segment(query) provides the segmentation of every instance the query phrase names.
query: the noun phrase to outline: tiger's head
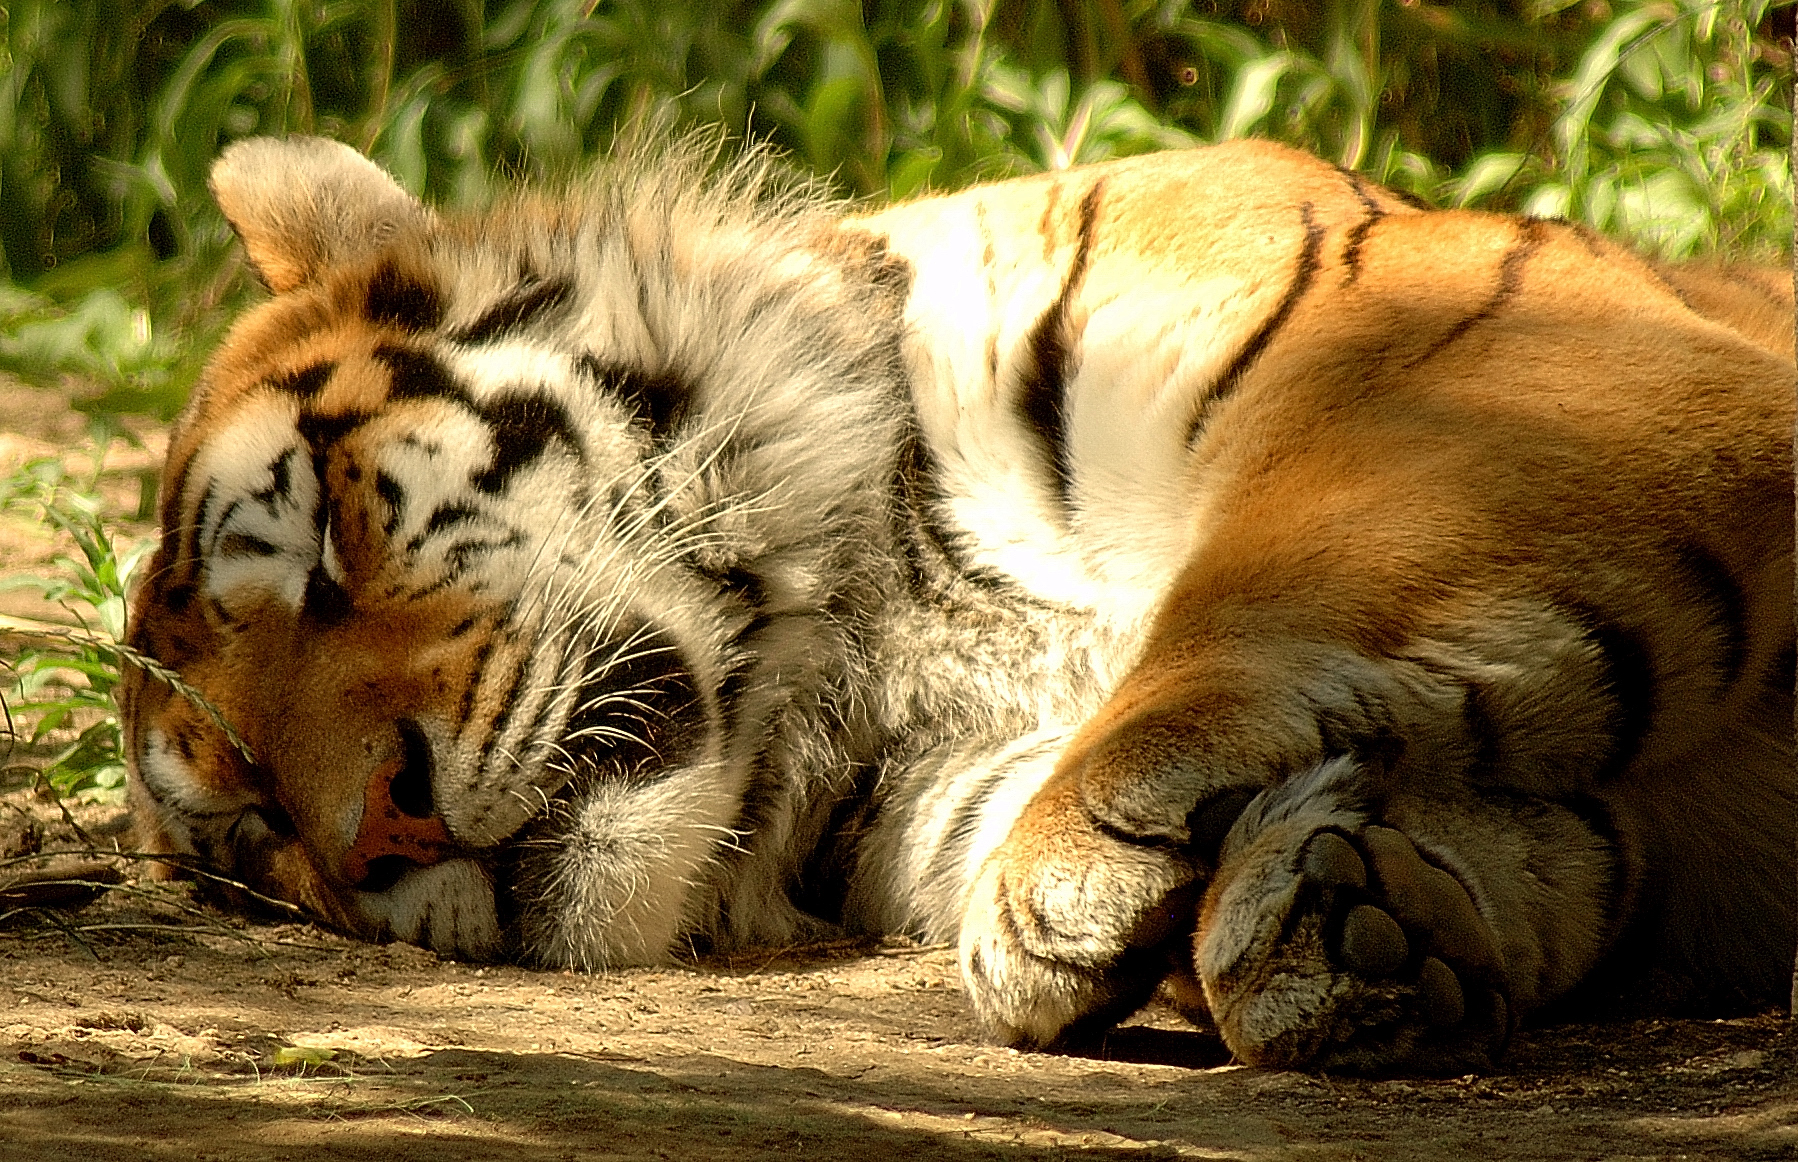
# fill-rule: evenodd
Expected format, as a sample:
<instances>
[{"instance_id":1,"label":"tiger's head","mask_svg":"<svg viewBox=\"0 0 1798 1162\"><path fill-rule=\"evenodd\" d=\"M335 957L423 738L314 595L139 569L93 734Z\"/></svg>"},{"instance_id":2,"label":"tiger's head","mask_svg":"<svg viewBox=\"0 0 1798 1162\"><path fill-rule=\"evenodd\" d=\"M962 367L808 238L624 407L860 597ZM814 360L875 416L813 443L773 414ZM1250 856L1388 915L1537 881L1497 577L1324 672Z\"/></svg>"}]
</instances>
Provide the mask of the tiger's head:
<instances>
[{"instance_id":1,"label":"tiger's head","mask_svg":"<svg viewBox=\"0 0 1798 1162\"><path fill-rule=\"evenodd\" d=\"M708 178L705 150L678 147L656 164L619 163L557 197L520 195L479 216L436 214L354 150L322 139L254 139L232 145L213 168L213 192L272 296L233 327L172 433L161 501L161 541L133 599L130 644L180 680L133 668L122 696L135 819L146 849L188 857L255 891L288 899L356 935L405 939L457 954L589 966L648 961L771 898L769 861L803 789L784 785L769 754L854 663L856 626L886 581L868 570L891 526L885 499L902 414L895 282L878 253L842 238L827 203L773 181L770 162L753 155Z\"/></svg>"}]
</instances>

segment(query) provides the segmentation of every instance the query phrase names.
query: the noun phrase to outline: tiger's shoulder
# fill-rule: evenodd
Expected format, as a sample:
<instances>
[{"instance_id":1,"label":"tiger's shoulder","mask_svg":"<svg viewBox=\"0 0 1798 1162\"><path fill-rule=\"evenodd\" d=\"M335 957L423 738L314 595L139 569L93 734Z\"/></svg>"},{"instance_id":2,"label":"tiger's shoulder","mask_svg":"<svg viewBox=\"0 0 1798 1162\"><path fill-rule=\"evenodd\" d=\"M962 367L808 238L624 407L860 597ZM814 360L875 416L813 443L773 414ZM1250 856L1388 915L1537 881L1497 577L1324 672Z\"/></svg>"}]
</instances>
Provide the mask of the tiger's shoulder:
<instances>
[{"instance_id":1,"label":"tiger's shoulder","mask_svg":"<svg viewBox=\"0 0 1798 1162\"><path fill-rule=\"evenodd\" d=\"M1684 428L1683 395L1644 393L1627 367L1644 356L1734 364L1792 360L1790 280L1759 268L1654 262L1578 223L1465 209L1429 209L1346 169L1274 142L1242 140L1191 150L1146 155L985 185L849 217L846 228L874 235L909 276L903 344L918 426L940 457L975 563L1021 579L1040 596L1093 608L1136 609L1123 594L1159 594L1170 562L1188 559L1199 535L1188 482L1216 457L1291 439L1314 442L1313 418L1362 408L1374 383L1392 422L1414 430L1430 416L1476 416L1495 406L1553 431L1566 428L1566 375L1517 375L1499 385L1490 372L1494 360L1583 370L1586 436L1600 442L1620 439L1619 416ZM1466 422L1443 434L1468 457L1502 456L1489 427ZM1730 419L1747 439L1756 414L1791 409L1763 392Z\"/></svg>"}]
</instances>

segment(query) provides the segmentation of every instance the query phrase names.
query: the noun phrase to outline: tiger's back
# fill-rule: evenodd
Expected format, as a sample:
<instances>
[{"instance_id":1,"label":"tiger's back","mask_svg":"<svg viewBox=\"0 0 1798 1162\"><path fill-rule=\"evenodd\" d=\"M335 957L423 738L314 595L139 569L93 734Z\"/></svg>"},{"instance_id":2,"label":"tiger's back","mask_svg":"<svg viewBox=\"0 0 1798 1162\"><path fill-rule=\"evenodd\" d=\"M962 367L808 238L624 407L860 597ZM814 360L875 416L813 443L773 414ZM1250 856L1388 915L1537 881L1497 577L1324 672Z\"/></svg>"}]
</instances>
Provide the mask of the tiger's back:
<instances>
[{"instance_id":1,"label":"tiger's back","mask_svg":"<svg viewBox=\"0 0 1798 1162\"><path fill-rule=\"evenodd\" d=\"M189 702L139 676L128 701L137 815L157 849L195 854L354 931L557 964L636 963L694 943L780 942L846 927L957 940L974 1005L995 1033L1021 1044L1070 1043L1120 1018L1163 982L1249 1061L1371 1069L1468 1067L1491 1059L1521 1016L1575 992L1614 995L1642 978L1712 1006L1774 995L1792 947L1790 287L1720 270L1655 266L1568 224L1417 209L1356 177L1280 147L1246 142L1003 183L846 220L806 198L767 197L751 164L709 188L690 165L625 171L583 194L441 221L361 160L318 143L258 143L221 163L219 197L278 296L233 333L172 441L164 542L136 608L135 644L177 669L244 729L250 762Z\"/></svg>"}]
</instances>

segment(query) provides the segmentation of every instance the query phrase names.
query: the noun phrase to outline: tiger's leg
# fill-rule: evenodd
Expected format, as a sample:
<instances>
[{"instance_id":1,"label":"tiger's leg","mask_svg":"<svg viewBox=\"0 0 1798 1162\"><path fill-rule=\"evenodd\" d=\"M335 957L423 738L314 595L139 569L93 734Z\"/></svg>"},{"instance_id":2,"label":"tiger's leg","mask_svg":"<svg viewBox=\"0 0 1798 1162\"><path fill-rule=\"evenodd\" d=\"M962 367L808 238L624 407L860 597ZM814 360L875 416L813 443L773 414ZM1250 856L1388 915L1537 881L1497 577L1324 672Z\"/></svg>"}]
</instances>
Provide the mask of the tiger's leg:
<instances>
[{"instance_id":1,"label":"tiger's leg","mask_svg":"<svg viewBox=\"0 0 1798 1162\"><path fill-rule=\"evenodd\" d=\"M1325 757L1331 731L1374 739L1395 729L1385 706L1405 703L1414 719L1430 691L1405 687L1388 668L1330 646L1293 643L1287 650L1265 650L1251 647L1211 652L1195 667L1162 665L1152 653L1125 681L1106 708L1059 753L1056 768L1012 818L1005 839L971 870L959 935L963 973L978 1013L997 1035L1014 1044L1040 1046L1068 1044L1107 1027L1145 1001L1165 976L1187 962L1198 902L1214 873L1222 843L1246 805L1269 786ZM1331 724L1319 719L1319 706L1335 707Z\"/></svg>"},{"instance_id":2,"label":"tiger's leg","mask_svg":"<svg viewBox=\"0 0 1798 1162\"><path fill-rule=\"evenodd\" d=\"M1659 896L1714 894L1721 873L1744 901L1716 928L1717 972L1747 980L1791 932L1790 909L1774 891L1733 887L1787 882L1791 868L1789 745L1713 763L1701 772L1683 758L1678 788L1617 761L1628 747L1656 748L1660 734L1620 702L1613 656L1575 616L1521 602L1491 609L1453 646L1419 640L1384 657L1306 636L1253 635L1202 625L1190 650L1151 652L1097 720L1085 729L973 879L960 938L963 968L977 1008L996 1032L1017 1044L1057 1044L1114 1021L1154 987L1158 967L1190 955L1188 1006L1209 1012L1241 1058L1268 1065L1380 1069L1462 1069L1488 1064L1520 1017L1584 980L1635 916L1648 873L1660 869ZM1749 865L1678 885L1683 858L1644 805L1674 801L1683 793L1739 804L1688 835L1685 845L1734 850ZM1718 715L1695 693L1665 699L1666 734L1678 736L1680 714ZM1769 930L1767 957L1747 948L1756 924ZM1693 932L1694 905L1677 922Z\"/></svg>"}]
</instances>

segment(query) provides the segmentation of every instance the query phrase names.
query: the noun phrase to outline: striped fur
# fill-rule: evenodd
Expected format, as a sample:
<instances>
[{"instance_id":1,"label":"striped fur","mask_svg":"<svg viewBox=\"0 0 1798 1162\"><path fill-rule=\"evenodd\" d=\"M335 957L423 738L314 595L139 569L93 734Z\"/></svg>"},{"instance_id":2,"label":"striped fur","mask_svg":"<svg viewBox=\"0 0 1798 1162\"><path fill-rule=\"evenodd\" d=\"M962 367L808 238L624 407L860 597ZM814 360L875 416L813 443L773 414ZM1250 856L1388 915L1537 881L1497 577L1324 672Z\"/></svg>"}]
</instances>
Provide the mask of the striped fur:
<instances>
[{"instance_id":1,"label":"striped fur","mask_svg":"<svg viewBox=\"0 0 1798 1162\"><path fill-rule=\"evenodd\" d=\"M1419 210L1359 178L1283 148L1251 141L1019 180L857 217L779 181L757 154L707 177L703 150L611 166L561 195L523 194L475 217L437 216L345 147L303 139L239 143L217 163L213 187L274 297L238 322L170 441L161 545L135 599L132 644L180 671L244 733L252 764L188 701L140 674L125 687L134 810L146 846L208 865L359 935L415 941L451 954L596 968L852 930L956 941L973 1004L996 1035L1019 1045L1073 1044L1125 1016L1161 985L1252 1063L1379 1070L1484 1066L1529 1012L1635 1003L1729 1008L1777 996L1793 946L1791 287L1746 271L1658 267L1565 223Z\"/></svg>"}]
</instances>

